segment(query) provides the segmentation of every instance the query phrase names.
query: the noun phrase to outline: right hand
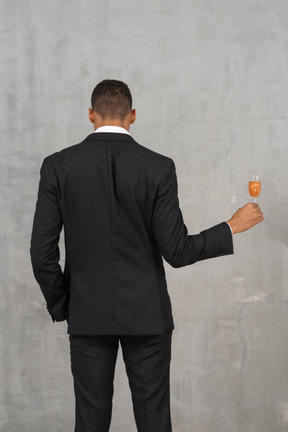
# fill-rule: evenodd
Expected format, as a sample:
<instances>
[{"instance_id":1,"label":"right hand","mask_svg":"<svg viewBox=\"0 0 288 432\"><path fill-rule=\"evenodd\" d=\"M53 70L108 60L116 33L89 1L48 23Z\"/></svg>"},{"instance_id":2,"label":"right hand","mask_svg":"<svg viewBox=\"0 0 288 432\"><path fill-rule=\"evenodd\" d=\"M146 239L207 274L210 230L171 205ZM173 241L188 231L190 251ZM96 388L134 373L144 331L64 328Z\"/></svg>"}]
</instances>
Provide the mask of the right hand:
<instances>
[{"instance_id":1,"label":"right hand","mask_svg":"<svg viewBox=\"0 0 288 432\"><path fill-rule=\"evenodd\" d=\"M242 232L248 230L257 224L264 220L263 214L258 204L253 203L249 203L244 206L236 211L233 215L231 219L227 221L231 228L233 233L234 234Z\"/></svg>"}]
</instances>

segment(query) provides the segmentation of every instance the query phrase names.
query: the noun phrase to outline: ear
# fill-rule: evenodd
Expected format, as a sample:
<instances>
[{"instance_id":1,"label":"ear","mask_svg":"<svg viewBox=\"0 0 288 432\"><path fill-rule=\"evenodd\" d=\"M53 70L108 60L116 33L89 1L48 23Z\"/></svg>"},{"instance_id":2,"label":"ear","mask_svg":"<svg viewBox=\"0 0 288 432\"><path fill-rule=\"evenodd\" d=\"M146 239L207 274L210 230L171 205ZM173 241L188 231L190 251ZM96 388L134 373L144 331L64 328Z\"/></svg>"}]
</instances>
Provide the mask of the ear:
<instances>
[{"instance_id":1,"label":"ear","mask_svg":"<svg viewBox=\"0 0 288 432\"><path fill-rule=\"evenodd\" d=\"M89 121L94 124L95 119L95 115L94 111L90 108L89 107L88 112Z\"/></svg>"},{"instance_id":2,"label":"ear","mask_svg":"<svg viewBox=\"0 0 288 432\"><path fill-rule=\"evenodd\" d=\"M130 124L134 124L136 120L136 110L134 109L133 108L130 114Z\"/></svg>"}]
</instances>

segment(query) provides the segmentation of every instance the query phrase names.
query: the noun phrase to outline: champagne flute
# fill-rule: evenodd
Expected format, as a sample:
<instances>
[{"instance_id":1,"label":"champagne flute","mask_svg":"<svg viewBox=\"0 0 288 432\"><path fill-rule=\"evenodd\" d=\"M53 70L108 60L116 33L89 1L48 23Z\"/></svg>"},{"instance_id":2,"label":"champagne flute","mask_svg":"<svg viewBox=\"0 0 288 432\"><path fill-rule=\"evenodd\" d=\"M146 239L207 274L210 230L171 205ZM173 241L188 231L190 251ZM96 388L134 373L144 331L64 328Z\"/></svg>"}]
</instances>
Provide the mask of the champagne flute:
<instances>
[{"instance_id":1,"label":"champagne flute","mask_svg":"<svg viewBox=\"0 0 288 432\"><path fill-rule=\"evenodd\" d=\"M252 198L252 202L255 203L257 203L256 197L257 197L260 195L261 191L261 180L259 175L252 175L252 176L249 181L249 188L248 186L249 193Z\"/></svg>"}]
</instances>

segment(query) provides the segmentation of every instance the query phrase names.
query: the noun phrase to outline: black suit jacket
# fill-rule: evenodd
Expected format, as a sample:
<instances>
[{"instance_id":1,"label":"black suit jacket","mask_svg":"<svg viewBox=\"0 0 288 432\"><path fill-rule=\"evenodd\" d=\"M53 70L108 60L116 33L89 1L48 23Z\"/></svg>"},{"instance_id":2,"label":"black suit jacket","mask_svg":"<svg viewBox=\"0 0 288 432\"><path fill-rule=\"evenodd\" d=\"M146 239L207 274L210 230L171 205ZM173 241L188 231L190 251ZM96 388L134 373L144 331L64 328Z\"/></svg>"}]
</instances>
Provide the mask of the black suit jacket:
<instances>
[{"instance_id":1,"label":"black suit jacket","mask_svg":"<svg viewBox=\"0 0 288 432\"><path fill-rule=\"evenodd\" d=\"M188 235L179 207L175 167L172 159L156 153L136 143L130 135L104 132L90 134L82 143L72 146L45 158L43 162L31 242L31 256L34 273L46 300L48 309L53 321L62 321L68 318L67 333L88 335L113 334L117 335L162 334L173 329L173 321L170 301L167 289L162 257L174 267L186 266L200 260L233 253L232 238L229 226L224 222L197 235ZM63 225L64 228L66 257L64 273L59 264L58 240Z\"/></svg>"}]
</instances>

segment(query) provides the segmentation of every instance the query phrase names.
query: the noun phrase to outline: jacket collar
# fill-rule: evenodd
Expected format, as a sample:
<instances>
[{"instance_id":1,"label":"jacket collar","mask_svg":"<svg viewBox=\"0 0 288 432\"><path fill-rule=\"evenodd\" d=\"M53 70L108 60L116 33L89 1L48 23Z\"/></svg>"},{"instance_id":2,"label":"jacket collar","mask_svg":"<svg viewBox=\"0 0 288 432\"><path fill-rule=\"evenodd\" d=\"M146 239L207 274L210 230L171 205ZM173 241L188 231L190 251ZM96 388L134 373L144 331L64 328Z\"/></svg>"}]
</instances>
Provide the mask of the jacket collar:
<instances>
[{"instance_id":1,"label":"jacket collar","mask_svg":"<svg viewBox=\"0 0 288 432\"><path fill-rule=\"evenodd\" d=\"M93 133L87 136L85 140L102 141L118 141L122 142L126 141L131 142L135 142L135 141L131 135L121 133L107 132L99 132L97 133L93 132Z\"/></svg>"}]
</instances>

